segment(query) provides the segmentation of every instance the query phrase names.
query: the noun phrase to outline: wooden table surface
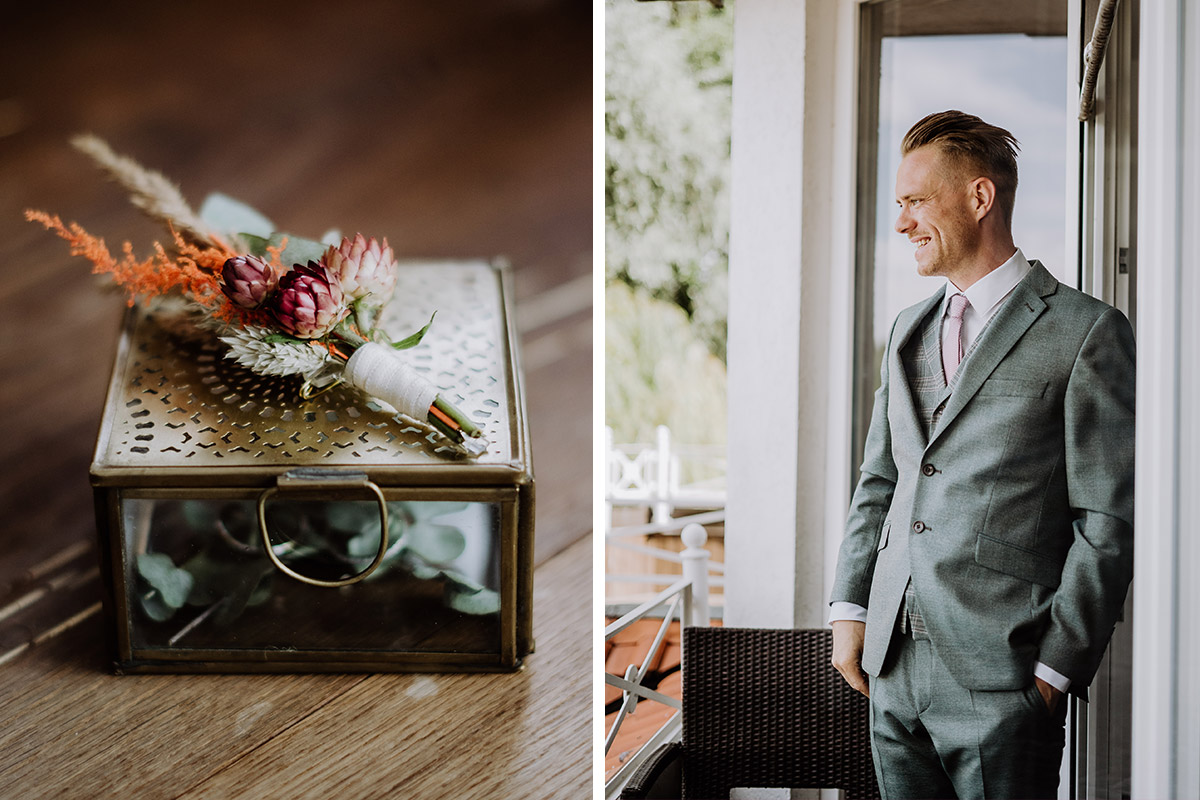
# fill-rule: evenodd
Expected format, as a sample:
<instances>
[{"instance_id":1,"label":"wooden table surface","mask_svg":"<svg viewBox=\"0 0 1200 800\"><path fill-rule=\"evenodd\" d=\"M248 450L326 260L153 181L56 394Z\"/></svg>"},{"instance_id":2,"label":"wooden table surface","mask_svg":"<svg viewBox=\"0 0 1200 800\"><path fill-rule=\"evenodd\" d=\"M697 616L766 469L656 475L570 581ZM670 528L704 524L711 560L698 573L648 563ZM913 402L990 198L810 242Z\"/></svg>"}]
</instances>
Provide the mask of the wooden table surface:
<instances>
[{"instance_id":1,"label":"wooden table surface","mask_svg":"<svg viewBox=\"0 0 1200 800\"><path fill-rule=\"evenodd\" d=\"M0 419L0 798L353 797L571 798L588 796L591 784L591 628L592 126L591 7L576 0L469 0L459 3L210 3L36 4L6 13L0 32ZM116 243L129 238L141 251L159 234L66 140L86 130L173 179L194 204L215 189L244 199L287 229L316 236L331 227L387 236L399 256L417 258L508 257L513 264L538 491L534 615L538 650L520 673L502 675L111 676L102 625L89 468L124 303L56 238L21 217L25 207L46 209Z\"/></svg>"}]
</instances>

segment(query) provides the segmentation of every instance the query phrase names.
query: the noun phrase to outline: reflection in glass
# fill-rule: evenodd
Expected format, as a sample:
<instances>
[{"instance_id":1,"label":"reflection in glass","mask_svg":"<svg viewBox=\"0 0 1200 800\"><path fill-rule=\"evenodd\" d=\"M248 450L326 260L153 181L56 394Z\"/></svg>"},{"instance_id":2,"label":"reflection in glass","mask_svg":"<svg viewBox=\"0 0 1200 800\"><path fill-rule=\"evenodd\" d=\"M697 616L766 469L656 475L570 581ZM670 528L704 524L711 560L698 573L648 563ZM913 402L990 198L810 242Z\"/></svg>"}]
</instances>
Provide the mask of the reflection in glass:
<instances>
[{"instance_id":1,"label":"reflection in glass","mask_svg":"<svg viewBox=\"0 0 1200 800\"><path fill-rule=\"evenodd\" d=\"M334 589L307 585L280 572L264 552L254 500L154 500L125 498L123 516L127 582L136 591L130 599L129 618L134 646L231 649L369 650L445 652L496 652L499 647L499 506L479 502L388 501L388 540L381 566L361 582ZM338 580L361 572L378 555L382 533L380 508L375 502L325 502L276 499L265 508L273 553L290 569L317 580Z\"/></svg>"}]
</instances>

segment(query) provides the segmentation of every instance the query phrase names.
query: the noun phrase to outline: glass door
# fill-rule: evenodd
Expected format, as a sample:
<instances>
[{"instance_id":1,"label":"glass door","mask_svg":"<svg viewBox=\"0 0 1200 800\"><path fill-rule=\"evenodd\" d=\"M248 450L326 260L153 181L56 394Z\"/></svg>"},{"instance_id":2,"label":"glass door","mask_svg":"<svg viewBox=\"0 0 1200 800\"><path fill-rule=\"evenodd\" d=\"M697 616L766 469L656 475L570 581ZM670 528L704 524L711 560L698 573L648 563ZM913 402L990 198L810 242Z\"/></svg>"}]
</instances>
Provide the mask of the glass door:
<instances>
[{"instance_id":1,"label":"glass door","mask_svg":"<svg viewBox=\"0 0 1200 800\"><path fill-rule=\"evenodd\" d=\"M1078 175L1071 182L1079 201L1069 206L1072 215L1067 228L1074 242L1081 289L1121 309L1137 328L1136 308L1137 86L1138 0L1117 4L1096 78L1093 111L1075 124L1073 148L1078 154ZM1107 653L1091 686L1088 703L1072 702L1071 763L1062 798L1130 798L1133 591L1129 592L1122 621L1118 622ZM1071 88L1076 91L1083 83L1097 18L1101 14L1102 0L1072 1L1070 40L1073 76Z\"/></svg>"},{"instance_id":2,"label":"glass door","mask_svg":"<svg viewBox=\"0 0 1200 800\"><path fill-rule=\"evenodd\" d=\"M1040 260L1059 280L1077 287L1077 270L1067 243L1069 142L1063 125L1066 113L1067 0L1026 0L1005 5L1004 14L973 1L884 0L864 4L861 21L863 62L860 67L859 146L859 202L857 235L854 424L851 483L856 480L887 333L898 312L936 292L943 279L918 277L910 243L892 229L897 215L894 189L902 136L914 123L931 112L958 109L1010 130L1020 142L1019 166L1020 180L1013 220L1014 239L1027 258Z\"/></svg>"},{"instance_id":3,"label":"glass door","mask_svg":"<svg viewBox=\"0 0 1200 800\"><path fill-rule=\"evenodd\" d=\"M955 107L1010 130L1020 142L1020 178L1013 223L1014 240L1028 258L1039 260L1060 280L1121 308L1136 326L1137 0L1117 4L1104 58L1095 79L1095 108L1081 121L1079 92L1087 68L1085 54L1104 0L1017 0L999 5L962 0L867 0L861 7L858 124L858 205L856 234L854 375L851 486L856 479L887 334L896 313L937 291L941 280L917 277L909 243L892 229L896 215L894 188L901 136L926 113ZM1062 798L1128 798L1130 791L1130 755L1132 612L1131 599L1089 693L1089 703L1072 701L1060 794Z\"/></svg>"}]
</instances>

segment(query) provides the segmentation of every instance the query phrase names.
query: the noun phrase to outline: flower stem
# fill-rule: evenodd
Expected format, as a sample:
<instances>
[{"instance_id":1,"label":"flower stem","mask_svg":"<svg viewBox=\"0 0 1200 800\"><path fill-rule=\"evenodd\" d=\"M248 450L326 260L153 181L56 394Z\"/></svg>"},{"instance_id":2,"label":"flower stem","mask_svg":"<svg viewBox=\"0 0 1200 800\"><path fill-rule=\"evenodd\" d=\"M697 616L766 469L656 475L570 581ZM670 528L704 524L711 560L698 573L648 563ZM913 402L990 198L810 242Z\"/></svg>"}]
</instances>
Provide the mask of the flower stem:
<instances>
[{"instance_id":1,"label":"flower stem","mask_svg":"<svg viewBox=\"0 0 1200 800\"><path fill-rule=\"evenodd\" d=\"M372 306L365 305L361 300L353 304L353 316L360 332L368 339L374 338L375 329L375 322L377 318L378 309Z\"/></svg>"},{"instance_id":2,"label":"flower stem","mask_svg":"<svg viewBox=\"0 0 1200 800\"><path fill-rule=\"evenodd\" d=\"M462 431L454 426L446 417L437 413L435 404L430 409L427 419L427 422L448 438L457 443L461 444L464 440L464 436Z\"/></svg>"},{"instance_id":3,"label":"flower stem","mask_svg":"<svg viewBox=\"0 0 1200 800\"><path fill-rule=\"evenodd\" d=\"M363 337L360 332L354 325L349 322L350 316L340 322L334 329L332 333L339 340L349 346L347 349L350 354L369 341Z\"/></svg>"},{"instance_id":4,"label":"flower stem","mask_svg":"<svg viewBox=\"0 0 1200 800\"><path fill-rule=\"evenodd\" d=\"M480 430L454 405L438 395L432 406L453 420L462 430L464 434L473 438L477 438L482 435Z\"/></svg>"}]
</instances>

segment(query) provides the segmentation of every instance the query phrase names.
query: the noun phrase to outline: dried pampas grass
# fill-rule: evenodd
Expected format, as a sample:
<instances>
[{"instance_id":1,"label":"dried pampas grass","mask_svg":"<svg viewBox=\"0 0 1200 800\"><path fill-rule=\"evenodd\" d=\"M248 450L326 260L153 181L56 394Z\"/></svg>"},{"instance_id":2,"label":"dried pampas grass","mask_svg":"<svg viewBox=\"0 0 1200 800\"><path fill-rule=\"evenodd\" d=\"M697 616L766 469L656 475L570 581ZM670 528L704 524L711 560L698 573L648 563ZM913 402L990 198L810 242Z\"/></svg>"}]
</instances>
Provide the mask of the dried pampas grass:
<instances>
[{"instance_id":1,"label":"dried pampas grass","mask_svg":"<svg viewBox=\"0 0 1200 800\"><path fill-rule=\"evenodd\" d=\"M81 134L71 139L71 144L96 162L112 180L122 185L130 194L131 202L153 219L169 224L192 244L203 247L214 247L244 252L249 248L236 236L228 243L202 219L189 205L176 185L160 173L143 167L132 159L118 154L103 140L93 134Z\"/></svg>"}]
</instances>

